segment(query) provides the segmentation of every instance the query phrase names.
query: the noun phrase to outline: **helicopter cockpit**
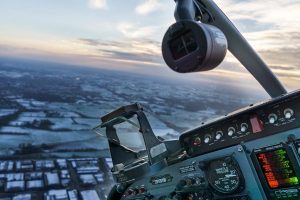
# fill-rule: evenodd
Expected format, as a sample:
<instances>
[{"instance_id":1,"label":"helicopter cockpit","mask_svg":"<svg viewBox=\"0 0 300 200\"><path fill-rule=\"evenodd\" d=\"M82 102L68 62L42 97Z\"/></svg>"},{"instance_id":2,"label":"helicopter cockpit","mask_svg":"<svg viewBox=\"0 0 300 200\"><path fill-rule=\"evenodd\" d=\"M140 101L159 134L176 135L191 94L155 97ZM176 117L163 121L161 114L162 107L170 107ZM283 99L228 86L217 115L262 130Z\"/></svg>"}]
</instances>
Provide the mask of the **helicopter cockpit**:
<instances>
[{"instance_id":1,"label":"helicopter cockpit","mask_svg":"<svg viewBox=\"0 0 300 200\"><path fill-rule=\"evenodd\" d=\"M217 200L279 200L283 199L292 200L300 199L300 120L298 112L300 112L300 91L288 93L273 73L219 7L211 0L176 0L175 18L176 22L168 28L162 42L162 55L167 65L173 70L180 73L188 73L212 70L222 62L228 49L257 80L273 99L249 106L209 122L204 122L198 126L185 132L176 140L166 140L155 136L141 104L134 104L122 107L106 115L101 118L102 123L94 128L94 132L103 133L100 129L105 129L105 136L108 140L113 163L112 173L116 182L107 199L114 200L120 199L125 200ZM122 145L121 141L125 139L130 140L131 136L125 133L121 137L122 129L117 127L125 123L135 127L144 148L139 150Z\"/></svg>"}]
</instances>

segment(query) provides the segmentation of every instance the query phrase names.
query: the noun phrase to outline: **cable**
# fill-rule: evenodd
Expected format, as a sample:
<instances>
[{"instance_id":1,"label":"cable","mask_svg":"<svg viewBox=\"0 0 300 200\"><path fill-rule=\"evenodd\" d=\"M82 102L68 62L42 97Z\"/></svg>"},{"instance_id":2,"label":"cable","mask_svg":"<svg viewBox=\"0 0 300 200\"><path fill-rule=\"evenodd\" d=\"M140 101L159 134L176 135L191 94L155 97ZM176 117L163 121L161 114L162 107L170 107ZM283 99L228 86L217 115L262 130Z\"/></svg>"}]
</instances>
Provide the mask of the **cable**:
<instances>
[{"instance_id":1,"label":"cable","mask_svg":"<svg viewBox=\"0 0 300 200\"><path fill-rule=\"evenodd\" d=\"M193 0L194 3L200 13L200 18L203 19L203 14L201 8L199 6L197 1L195 0Z\"/></svg>"},{"instance_id":2,"label":"cable","mask_svg":"<svg viewBox=\"0 0 300 200\"><path fill-rule=\"evenodd\" d=\"M213 16L202 3L198 0L193 0L197 7L201 13L202 16L201 17L203 20L203 15L204 17L202 10L203 9L208 16L209 18L208 22L210 22L214 21L214 17Z\"/></svg>"}]
</instances>

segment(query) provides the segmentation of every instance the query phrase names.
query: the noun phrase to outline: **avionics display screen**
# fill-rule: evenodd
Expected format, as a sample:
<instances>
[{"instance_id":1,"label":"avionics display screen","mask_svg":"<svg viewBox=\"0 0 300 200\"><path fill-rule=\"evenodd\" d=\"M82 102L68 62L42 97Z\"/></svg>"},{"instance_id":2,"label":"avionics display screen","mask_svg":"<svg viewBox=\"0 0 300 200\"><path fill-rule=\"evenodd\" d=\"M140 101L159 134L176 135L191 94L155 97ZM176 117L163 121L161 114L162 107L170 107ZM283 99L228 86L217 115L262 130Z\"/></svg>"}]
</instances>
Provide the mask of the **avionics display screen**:
<instances>
[{"instance_id":1,"label":"avionics display screen","mask_svg":"<svg viewBox=\"0 0 300 200\"><path fill-rule=\"evenodd\" d=\"M181 36L171 40L169 44L169 46L171 50L172 55L175 60L177 60L183 57L196 50L197 48L197 43L195 37L191 31L190 31L181 35Z\"/></svg>"},{"instance_id":2,"label":"avionics display screen","mask_svg":"<svg viewBox=\"0 0 300 200\"><path fill-rule=\"evenodd\" d=\"M281 148L277 148L279 149L275 149L268 151L266 151L259 153L256 154L259 164L267 182L269 187L272 189L276 189L295 186L299 185L299 181L286 150L287 149Z\"/></svg>"}]
</instances>

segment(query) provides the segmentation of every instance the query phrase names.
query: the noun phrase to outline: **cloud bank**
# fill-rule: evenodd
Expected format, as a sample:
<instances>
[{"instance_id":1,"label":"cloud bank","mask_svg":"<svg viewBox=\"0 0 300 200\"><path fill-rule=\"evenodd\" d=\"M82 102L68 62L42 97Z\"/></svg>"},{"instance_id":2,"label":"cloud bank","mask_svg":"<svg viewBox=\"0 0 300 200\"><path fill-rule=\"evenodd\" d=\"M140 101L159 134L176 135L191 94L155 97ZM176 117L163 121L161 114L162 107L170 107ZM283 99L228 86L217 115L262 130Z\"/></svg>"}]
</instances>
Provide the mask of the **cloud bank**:
<instances>
[{"instance_id":1,"label":"cloud bank","mask_svg":"<svg viewBox=\"0 0 300 200\"><path fill-rule=\"evenodd\" d=\"M157 27L155 26L139 26L132 23L124 22L119 24L118 24L117 28L125 37L130 38L143 38L148 37L155 33L155 32L157 29Z\"/></svg>"},{"instance_id":2,"label":"cloud bank","mask_svg":"<svg viewBox=\"0 0 300 200\"><path fill-rule=\"evenodd\" d=\"M103 9L107 8L107 1L105 0L89 0L89 2L88 2L90 7L92 8L99 9Z\"/></svg>"},{"instance_id":3,"label":"cloud bank","mask_svg":"<svg viewBox=\"0 0 300 200\"><path fill-rule=\"evenodd\" d=\"M163 6L162 5L159 1L160 0L147 0L145 1L141 4L137 5L136 9L135 7L135 12L140 15L146 15L148 14L162 9Z\"/></svg>"}]
</instances>

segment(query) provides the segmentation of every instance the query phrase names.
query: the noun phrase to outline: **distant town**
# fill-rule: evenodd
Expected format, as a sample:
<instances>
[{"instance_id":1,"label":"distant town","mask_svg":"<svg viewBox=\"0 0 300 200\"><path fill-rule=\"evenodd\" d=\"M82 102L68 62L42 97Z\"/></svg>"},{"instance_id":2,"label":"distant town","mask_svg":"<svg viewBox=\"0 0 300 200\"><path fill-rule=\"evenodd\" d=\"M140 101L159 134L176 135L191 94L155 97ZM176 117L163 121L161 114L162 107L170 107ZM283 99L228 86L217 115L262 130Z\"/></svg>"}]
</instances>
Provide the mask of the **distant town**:
<instances>
[{"instance_id":1,"label":"distant town","mask_svg":"<svg viewBox=\"0 0 300 200\"><path fill-rule=\"evenodd\" d=\"M100 200L105 199L105 195L112 182L110 173L110 169L112 166L112 160L109 158L78 158L74 159L71 158L67 159L28 160L0 160L0 200L83 200Z\"/></svg>"}]
</instances>

